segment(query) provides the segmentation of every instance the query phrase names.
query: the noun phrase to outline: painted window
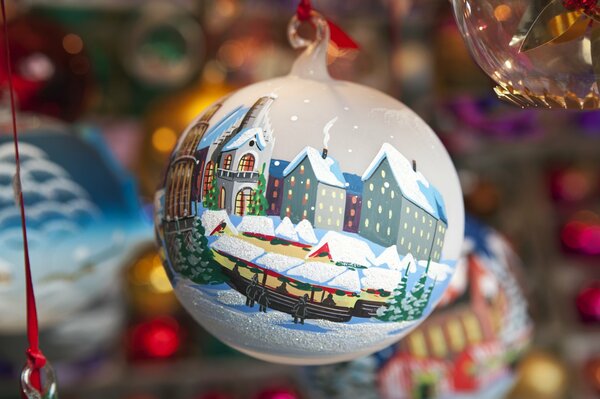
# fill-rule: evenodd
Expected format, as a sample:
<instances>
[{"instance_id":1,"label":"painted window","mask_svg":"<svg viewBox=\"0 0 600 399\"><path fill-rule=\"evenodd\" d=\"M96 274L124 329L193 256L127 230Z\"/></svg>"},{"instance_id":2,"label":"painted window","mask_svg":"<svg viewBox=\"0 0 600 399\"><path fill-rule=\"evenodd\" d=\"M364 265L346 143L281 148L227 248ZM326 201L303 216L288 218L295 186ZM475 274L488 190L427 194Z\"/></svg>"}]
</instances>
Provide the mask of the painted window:
<instances>
[{"instance_id":1,"label":"painted window","mask_svg":"<svg viewBox=\"0 0 600 399\"><path fill-rule=\"evenodd\" d=\"M327 221L327 225L331 225L331 218L328 218Z\"/></svg>"},{"instance_id":2,"label":"painted window","mask_svg":"<svg viewBox=\"0 0 600 399\"><path fill-rule=\"evenodd\" d=\"M416 228L414 225L412 228L412 234L415 234L416 232Z\"/></svg>"},{"instance_id":3,"label":"painted window","mask_svg":"<svg viewBox=\"0 0 600 399\"><path fill-rule=\"evenodd\" d=\"M307 216L307 211L305 208L303 211L303 218L306 218Z\"/></svg>"},{"instance_id":4,"label":"painted window","mask_svg":"<svg viewBox=\"0 0 600 399\"><path fill-rule=\"evenodd\" d=\"M357 196L352 196L351 202L353 203L351 204L356 204L358 199Z\"/></svg>"},{"instance_id":5,"label":"painted window","mask_svg":"<svg viewBox=\"0 0 600 399\"><path fill-rule=\"evenodd\" d=\"M417 247L417 253L419 254L421 251L421 247L419 244Z\"/></svg>"},{"instance_id":6,"label":"painted window","mask_svg":"<svg viewBox=\"0 0 600 399\"><path fill-rule=\"evenodd\" d=\"M336 219L336 226L339 227L340 225L340 220L338 219Z\"/></svg>"},{"instance_id":7,"label":"painted window","mask_svg":"<svg viewBox=\"0 0 600 399\"><path fill-rule=\"evenodd\" d=\"M420 233L420 237L423 237L424 233L424 232L421 228Z\"/></svg>"},{"instance_id":8,"label":"painted window","mask_svg":"<svg viewBox=\"0 0 600 399\"><path fill-rule=\"evenodd\" d=\"M414 214L416 220L417 218L418 220L418 213L416 210Z\"/></svg>"},{"instance_id":9,"label":"painted window","mask_svg":"<svg viewBox=\"0 0 600 399\"><path fill-rule=\"evenodd\" d=\"M348 227L352 227L353 225L353 221L351 220L349 221L348 221L347 225Z\"/></svg>"},{"instance_id":10,"label":"painted window","mask_svg":"<svg viewBox=\"0 0 600 399\"><path fill-rule=\"evenodd\" d=\"M234 213L238 215L244 215L251 204L253 194L253 190L250 188L245 188L241 190L236 194L235 203L235 209Z\"/></svg>"},{"instance_id":11,"label":"painted window","mask_svg":"<svg viewBox=\"0 0 600 399\"><path fill-rule=\"evenodd\" d=\"M400 243L402 245L404 245L405 238L403 237L402 236Z\"/></svg>"},{"instance_id":12,"label":"painted window","mask_svg":"<svg viewBox=\"0 0 600 399\"><path fill-rule=\"evenodd\" d=\"M306 188L307 190L311 188L310 187L311 181L309 177L306 181Z\"/></svg>"},{"instance_id":13,"label":"painted window","mask_svg":"<svg viewBox=\"0 0 600 399\"><path fill-rule=\"evenodd\" d=\"M319 215L317 218L317 220L320 224L322 220L322 219L323 218Z\"/></svg>"},{"instance_id":14,"label":"painted window","mask_svg":"<svg viewBox=\"0 0 600 399\"><path fill-rule=\"evenodd\" d=\"M223 169L228 170L230 169L232 161L232 156L233 155L229 154L225 157L225 159L223 163Z\"/></svg>"},{"instance_id":15,"label":"painted window","mask_svg":"<svg viewBox=\"0 0 600 399\"><path fill-rule=\"evenodd\" d=\"M372 205L372 203L370 199L367 201L367 207L370 209Z\"/></svg>"},{"instance_id":16,"label":"painted window","mask_svg":"<svg viewBox=\"0 0 600 399\"><path fill-rule=\"evenodd\" d=\"M370 183L369 186L369 190L372 191L374 190L374 186L373 183Z\"/></svg>"},{"instance_id":17,"label":"painted window","mask_svg":"<svg viewBox=\"0 0 600 399\"><path fill-rule=\"evenodd\" d=\"M324 206L322 202L320 202L319 205L319 209L322 210Z\"/></svg>"},{"instance_id":18,"label":"painted window","mask_svg":"<svg viewBox=\"0 0 600 399\"><path fill-rule=\"evenodd\" d=\"M390 236L391 234L391 229L388 225L387 230L387 235Z\"/></svg>"},{"instance_id":19,"label":"painted window","mask_svg":"<svg viewBox=\"0 0 600 399\"><path fill-rule=\"evenodd\" d=\"M350 212L350 216L353 217L354 217L356 213L355 209L351 209Z\"/></svg>"},{"instance_id":20,"label":"painted window","mask_svg":"<svg viewBox=\"0 0 600 399\"><path fill-rule=\"evenodd\" d=\"M206 196L211 187L214 175L213 162L211 161L207 163L204 175L203 190L203 196Z\"/></svg>"},{"instance_id":21,"label":"painted window","mask_svg":"<svg viewBox=\"0 0 600 399\"><path fill-rule=\"evenodd\" d=\"M409 242L408 246L408 250L411 250L412 246L412 242Z\"/></svg>"},{"instance_id":22,"label":"painted window","mask_svg":"<svg viewBox=\"0 0 600 399\"><path fill-rule=\"evenodd\" d=\"M336 196L336 191L332 191L332 198L336 198L337 194Z\"/></svg>"},{"instance_id":23,"label":"painted window","mask_svg":"<svg viewBox=\"0 0 600 399\"><path fill-rule=\"evenodd\" d=\"M293 187L295 186L295 176L292 176L290 180L290 184L292 188Z\"/></svg>"},{"instance_id":24,"label":"painted window","mask_svg":"<svg viewBox=\"0 0 600 399\"><path fill-rule=\"evenodd\" d=\"M380 230L380 224L378 221L376 224L376 232L379 232Z\"/></svg>"},{"instance_id":25,"label":"painted window","mask_svg":"<svg viewBox=\"0 0 600 399\"><path fill-rule=\"evenodd\" d=\"M338 212L340 215L344 212L343 211L342 207L340 207L338 208Z\"/></svg>"},{"instance_id":26,"label":"painted window","mask_svg":"<svg viewBox=\"0 0 600 399\"><path fill-rule=\"evenodd\" d=\"M406 222L404 222L404 226L403 226L405 230L408 229L408 223Z\"/></svg>"},{"instance_id":27,"label":"painted window","mask_svg":"<svg viewBox=\"0 0 600 399\"><path fill-rule=\"evenodd\" d=\"M378 207L378 213L381 214L382 212L382 207L380 204Z\"/></svg>"},{"instance_id":28,"label":"painted window","mask_svg":"<svg viewBox=\"0 0 600 399\"><path fill-rule=\"evenodd\" d=\"M326 195L326 190L324 187L321 192L321 195L324 196Z\"/></svg>"},{"instance_id":29,"label":"painted window","mask_svg":"<svg viewBox=\"0 0 600 399\"><path fill-rule=\"evenodd\" d=\"M480 324L476 318L473 314L469 314L464 317L463 320L466 332L467 338L470 343L476 343L482 341L482 333Z\"/></svg>"},{"instance_id":30,"label":"painted window","mask_svg":"<svg viewBox=\"0 0 600 399\"><path fill-rule=\"evenodd\" d=\"M385 187L382 186L381 189L381 194L384 195L385 193Z\"/></svg>"},{"instance_id":31,"label":"painted window","mask_svg":"<svg viewBox=\"0 0 600 399\"><path fill-rule=\"evenodd\" d=\"M382 169L381 172L381 177L384 178L386 177L386 173L384 169Z\"/></svg>"},{"instance_id":32,"label":"painted window","mask_svg":"<svg viewBox=\"0 0 600 399\"><path fill-rule=\"evenodd\" d=\"M416 357L423 358L427 357L427 347L425 339L421 331L416 331L411 334L409 340L409 345L411 353Z\"/></svg>"},{"instance_id":33,"label":"painted window","mask_svg":"<svg viewBox=\"0 0 600 399\"><path fill-rule=\"evenodd\" d=\"M388 213L388 218L391 219L392 219L393 214L392 210L389 210Z\"/></svg>"},{"instance_id":34,"label":"painted window","mask_svg":"<svg viewBox=\"0 0 600 399\"><path fill-rule=\"evenodd\" d=\"M254 170L255 162L255 157L251 154L246 154L242 156L238 165L238 171L252 171Z\"/></svg>"},{"instance_id":35,"label":"painted window","mask_svg":"<svg viewBox=\"0 0 600 399\"><path fill-rule=\"evenodd\" d=\"M393 190L391 190L390 193L391 198L393 199L395 196L395 191Z\"/></svg>"},{"instance_id":36,"label":"painted window","mask_svg":"<svg viewBox=\"0 0 600 399\"><path fill-rule=\"evenodd\" d=\"M426 220L425 216L423 214L422 219L422 223L425 224Z\"/></svg>"},{"instance_id":37,"label":"painted window","mask_svg":"<svg viewBox=\"0 0 600 399\"><path fill-rule=\"evenodd\" d=\"M304 165L301 165L300 168L300 174L304 174L305 169Z\"/></svg>"},{"instance_id":38,"label":"painted window","mask_svg":"<svg viewBox=\"0 0 600 399\"><path fill-rule=\"evenodd\" d=\"M333 211L333 205L330 205L329 208L329 212L332 213Z\"/></svg>"},{"instance_id":39,"label":"painted window","mask_svg":"<svg viewBox=\"0 0 600 399\"><path fill-rule=\"evenodd\" d=\"M366 228L367 227L369 226L369 220L370 219L366 218L364 223Z\"/></svg>"},{"instance_id":40,"label":"painted window","mask_svg":"<svg viewBox=\"0 0 600 399\"><path fill-rule=\"evenodd\" d=\"M288 199L291 199L292 197L292 193L293 193L291 189L289 189L288 192Z\"/></svg>"},{"instance_id":41,"label":"painted window","mask_svg":"<svg viewBox=\"0 0 600 399\"><path fill-rule=\"evenodd\" d=\"M410 209L408 205L405 210L407 214L410 212Z\"/></svg>"},{"instance_id":42,"label":"painted window","mask_svg":"<svg viewBox=\"0 0 600 399\"><path fill-rule=\"evenodd\" d=\"M447 354L447 348L442 329L438 326L433 326L429 331L429 336L432 347L433 352L437 357L442 358Z\"/></svg>"},{"instance_id":43,"label":"painted window","mask_svg":"<svg viewBox=\"0 0 600 399\"><path fill-rule=\"evenodd\" d=\"M274 190L272 194L272 196L274 199L278 198L278 191L276 191Z\"/></svg>"},{"instance_id":44,"label":"painted window","mask_svg":"<svg viewBox=\"0 0 600 399\"><path fill-rule=\"evenodd\" d=\"M226 196L226 192L224 187L222 187L221 186L218 201L219 203L219 207L220 209L224 209L225 208Z\"/></svg>"},{"instance_id":45,"label":"painted window","mask_svg":"<svg viewBox=\"0 0 600 399\"><path fill-rule=\"evenodd\" d=\"M275 179L274 182L274 187L279 187L280 181L279 183L279 179Z\"/></svg>"}]
</instances>

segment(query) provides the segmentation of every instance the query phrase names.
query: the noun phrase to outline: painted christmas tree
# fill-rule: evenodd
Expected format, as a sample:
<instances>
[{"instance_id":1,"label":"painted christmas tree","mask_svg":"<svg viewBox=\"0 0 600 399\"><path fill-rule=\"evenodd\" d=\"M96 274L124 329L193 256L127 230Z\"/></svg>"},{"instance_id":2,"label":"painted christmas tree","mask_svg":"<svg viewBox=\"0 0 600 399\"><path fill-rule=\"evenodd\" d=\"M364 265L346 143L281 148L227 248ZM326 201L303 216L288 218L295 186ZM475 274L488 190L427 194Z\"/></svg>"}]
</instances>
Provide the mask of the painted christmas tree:
<instances>
[{"instance_id":1,"label":"painted christmas tree","mask_svg":"<svg viewBox=\"0 0 600 399\"><path fill-rule=\"evenodd\" d=\"M192 230L184 247L185 251L180 252L186 257L180 267L181 274L189 278L193 281L199 284L219 284L225 282L226 278L222 273L219 265L214 259L214 254L208 245L208 241L205 235L205 231L200 218L195 218Z\"/></svg>"},{"instance_id":2,"label":"painted christmas tree","mask_svg":"<svg viewBox=\"0 0 600 399\"><path fill-rule=\"evenodd\" d=\"M180 271L186 266L186 249L184 243L185 238L183 232L177 231L172 239L169 254L173 264L172 265L175 270Z\"/></svg>"},{"instance_id":3,"label":"painted christmas tree","mask_svg":"<svg viewBox=\"0 0 600 399\"><path fill-rule=\"evenodd\" d=\"M429 303L434 288L438 280L434 280L434 282L428 287L420 298L415 300L413 304L414 313L413 314L414 319L418 319L422 317L426 308Z\"/></svg>"},{"instance_id":4,"label":"painted christmas tree","mask_svg":"<svg viewBox=\"0 0 600 399\"><path fill-rule=\"evenodd\" d=\"M265 196L266 190L266 179L264 173L266 165L263 163L261 170L258 177L257 187L254 191L251 199L250 204L246 213L250 215L262 216L266 215L266 212L268 208L268 202Z\"/></svg>"},{"instance_id":5,"label":"painted christmas tree","mask_svg":"<svg viewBox=\"0 0 600 399\"><path fill-rule=\"evenodd\" d=\"M203 206L206 208L212 210L218 210L218 195L217 188L215 182L215 178L217 171L216 164L213 170L213 177L210 182L210 185L205 196L204 195Z\"/></svg>"},{"instance_id":6,"label":"painted christmas tree","mask_svg":"<svg viewBox=\"0 0 600 399\"><path fill-rule=\"evenodd\" d=\"M377 310L377 319L384 321L389 321L393 322L404 321L406 316L406 311L403 307L403 301L405 301L407 293L407 289L408 275L410 267L408 263L404 274L398 285L393 291L390 299L386 302L389 306L387 308L383 306Z\"/></svg>"},{"instance_id":7,"label":"painted christmas tree","mask_svg":"<svg viewBox=\"0 0 600 399\"><path fill-rule=\"evenodd\" d=\"M426 285L428 273L430 265L430 258L429 260L426 269L415 285L406 299L404 308L406 309L405 318L406 321L412 321L420 318L428 302L428 298L426 298Z\"/></svg>"}]
</instances>

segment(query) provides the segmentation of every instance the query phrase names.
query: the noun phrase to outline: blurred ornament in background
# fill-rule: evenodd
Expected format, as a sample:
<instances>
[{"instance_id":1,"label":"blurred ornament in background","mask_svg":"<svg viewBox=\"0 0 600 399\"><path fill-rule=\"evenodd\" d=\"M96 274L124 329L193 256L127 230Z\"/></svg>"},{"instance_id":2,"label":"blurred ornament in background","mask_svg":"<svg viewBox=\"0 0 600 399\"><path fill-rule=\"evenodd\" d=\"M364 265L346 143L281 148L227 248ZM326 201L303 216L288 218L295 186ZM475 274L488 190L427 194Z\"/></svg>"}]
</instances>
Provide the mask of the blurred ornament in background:
<instances>
[{"instance_id":1,"label":"blurred ornament in background","mask_svg":"<svg viewBox=\"0 0 600 399\"><path fill-rule=\"evenodd\" d=\"M581 320L586 323L593 323L597 324L600 323L600 281L595 281L582 288L578 294L576 300L576 304Z\"/></svg>"},{"instance_id":2,"label":"blurred ornament in background","mask_svg":"<svg viewBox=\"0 0 600 399\"><path fill-rule=\"evenodd\" d=\"M144 125L146 133L140 161L136 168L144 194L149 195L154 192L159 183L164 172L164 166L181 133L194 119L197 115L205 110L208 106L231 92L233 88L224 83L224 76L217 67L209 64L205 70L205 74L208 78L194 84L190 88L166 97L152 104L146 114Z\"/></svg>"},{"instance_id":3,"label":"blurred ornament in background","mask_svg":"<svg viewBox=\"0 0 600 399\"><path fill-rule=\"evenodd\" d=\"M145 253L130 266L127 272L127 294L137 314L144 315L173 314L179 307L178 302L176 301L171 284L162 266L162 262L156 250L152 249Z\"/></svg>"},{"instance_id":4,"label":"blurred ornament in background","mask_svg":"<svg viewBox=\"0 0 600 399\"><path fill-rule=\"evenodd\" d=\"M393 98L365 86L330 78L327 67L329 35L326 21L317 13L311 18L317 31L315 42L301 36L297 17L291 21L288 31L292 46L306 49L286 76L250 85L213 104L185 129L170 157L165 179L155 194L155 222L161 257L179 301L205 329L233 348L264 360L293 364L324 364L347 360L382 349L411 331L429 315L449 284L462 244L464 219L462 197L454 166L437 136L414 112Z\"/></svg>"},{"instance_id":5,"label":"blurred ornament in background","mask_svg":"<svg viewBox=\"0 0 600 399\"><path fill-rule=\"evenodd\" d=\"M572 166L558 167L549 171L549 186L552 198L555 202L569 204L581 202L590 199L594 193L595 189L595 174L592 169L577 165L570 165Z\"/></svg>"},{"instance_id":6,"label":"blurred ornament in background","mask_svg":"<svg viewBox=\"0 0 600 399\"><path fill-rule=\"evenodd\" d=\"M251 398L255 399L299 399L301 398L295 389L291 388L283 387L279 387L275 388L268 388L264 389L256 394L256 395Z\"/></svg>"},{"instance_id":7,"label":"blurred ornament in background","mask_svg":"<svg viewBox=\"0 0 600 399\"><path fill-rule=\"evenodd\" d=\"M508 397L510 399L564 399L568 386L568 375L567 366L562 361L552 354L538 350L527 355L518 367L518 377L517 384Z\"/></svg>"},{"instance_id":8,"label":"blurred ornament in background","mask_svg":"<svg viewBox=\"0 0 600 399\"><path fill-rule=\"evenodd\" d=\"M128 355L133 360L163 360L172 358L180 351L183 339L184 332L182 327L176 319L168 316L162 316L141 321L131 327L128 336Z\"/></svg>"},{"instance_id":9,"label":"blurred ornament in background","mask_svg":"<svg viewBox=\"0 0 600 399\"><path fill-rule=\"evenodd\" d=\"M188 83L198 75L205 58L205 38L198 20L186 8L163 1L153 1L145 4L139 11L139 15L130 28L123 45L123 55L122 59L128 72L136 79L145 85L163 88L178 88Z\"/></svg>"},{"instance_id":10,"label":"blurred ornament in background","mask_svg":"<svg viewBox=\"0 0 600 399\"><path fill-rule=\"evenodd\" d=\"M595 109L600 107L598 80L600 80L600 32L598 22L600 15L595 1L591 1L592 7L587 6L588 2L558 0L542 1L516 0L452 0L455 14L461 32L473 56L479 65L498 85L495 90L499 97L522 107L585 109Z\"/></svg>"},{"instance_id":11,"label":"blurred ornament in background","mask_svg":"<svg viewBox=\"0 0 600 399\"><path fill-rule=\"evenodd\" d=\"M10 48L12 75L18 109L46 115L69 121L75 120L87 109L93 93L92 66L82 39L74 33L70 33L57 23L38 16L22 15L10 21L8 28L8 34L10 38ZM4 49L5 44L3 38L0 42L0 84L5 87L8 77Z\"/></svg>"},{"instance_id":12,"label":"blurred ornament in background","mask_svg":"<svg viewBox=\"0 0 600 399\"><path fill-rule=\"evenodd\" d=\"M151 238L150 225L142 214L133 180L113 159L98 133L89 128L81 133L43 117L19 114L21 149L21 171L26 209L33 278L36 289L40 327L46 328L57 324L104 295L118 283L119 274L127 259L138 250L139 245L148 243ZM18 210L15 206L12 182L14 171L13 145L9 134L0 135L0 271L0 333L15 333L25 330L25 316L24 272L22 266L20 220ZM9 131L4 121L0 125L5 133Z\"/></svg>"},{"instance_id":13,"label":"blurred ornament in background","mask_svg":"<svg viewBox=\"0 0 600 399\"><path fill-rule=\"evenodd\" d=\"M600 215L592 210L583 210L576 213L561 227L560 238L564 248L567 252L581 255L594 256L600 255Z\"/></svg>"},{"instance_id":14,"label":"blurred ornament in background","mask_svg":"<svg viewBox=\"0 0 600 399\"><path fill-rule=\"evenodd\" d=\"M584 370L586 380L589 385L596 393L600 394L600 355L596 355L586 362Z\"/></svg>"}]
</instances>

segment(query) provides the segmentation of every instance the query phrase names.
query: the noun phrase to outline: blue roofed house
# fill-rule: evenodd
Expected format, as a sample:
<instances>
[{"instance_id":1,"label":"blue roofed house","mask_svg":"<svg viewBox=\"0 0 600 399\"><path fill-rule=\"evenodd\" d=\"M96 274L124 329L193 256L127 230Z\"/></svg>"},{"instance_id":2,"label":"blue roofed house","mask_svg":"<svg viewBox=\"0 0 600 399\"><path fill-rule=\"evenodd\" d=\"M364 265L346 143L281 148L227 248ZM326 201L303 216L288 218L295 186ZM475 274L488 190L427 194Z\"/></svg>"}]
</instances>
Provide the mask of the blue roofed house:
<instances>
[{"instance_id":1,"label":"blue roofed house","mask_svg":"<svg viewBox=\"0 0 600 399\"><path fill-rule=\"evenodd\" d=\"M280 216L290 218L293 223L297 223L304 219L310 221L314 227L339 231L343 229L346 200L346 181L338 163L335 159L327 155L327 149L321 152L311 147L305 147L290 163L283 171L284 183Z\"/></svg>"},{"instance_id":2,"label":"blue roofed house","mask_svg":"<svg viewBox=\"0 0 600 399\"><path fill-rule=\"evenodd\" d=\"M384 143L380 150L362 176L363 186L359 234L372 241L384 246L396 245L400 254L410 253L417 259L430 259L434 261L440 261L447 224L444 202L440 194L416 168L416 163L411 164L404 156L388 143Z\"/></svg>"}]
</instances>

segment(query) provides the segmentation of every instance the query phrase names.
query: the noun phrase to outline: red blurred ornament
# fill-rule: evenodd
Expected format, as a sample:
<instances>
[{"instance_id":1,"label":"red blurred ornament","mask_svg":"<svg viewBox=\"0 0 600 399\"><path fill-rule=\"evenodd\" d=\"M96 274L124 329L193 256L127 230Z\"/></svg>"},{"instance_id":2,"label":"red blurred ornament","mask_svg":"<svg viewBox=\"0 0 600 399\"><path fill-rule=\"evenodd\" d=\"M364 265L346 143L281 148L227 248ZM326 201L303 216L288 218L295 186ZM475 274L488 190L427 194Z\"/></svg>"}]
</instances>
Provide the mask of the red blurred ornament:
<instances>
[{"instance_id":1,"label":"red blurred ornament","mask_svg":"<svg viewBox=\"0 0 600 399\"><path fill-rule=\"evenodd\" d=\"M576 305L582 321L592 323L600 322L600 281L595 281L590 285L581 290L577 296L576 301Z\"/></svg>"},{"instance_id":2,"label":"red blurred ornament","mask_svg":"<svg viewBox=\"0 0 600 399\"><path fill-rule=\"evenodd\" d=\"M174 319L170 317L160 317L143 322L133 327L130 333L130 352L133 358L152 359L165 359L174 356L178 351L181 345L182 338L181 336L182 332L179 323Z\"/></svg>"},{"instance_id":3,"label":"red blurred ornament","mask_svg":"<svg viewBox=\"0 0 600 399\"><path fill-rule=\"evenodd\" d=\"M593 191L593 186L592 177L589 173L582 169L577 167L570 167L557 170L551 172L549 177L550 181L550 188L553 199L558 202L563 202L570 203L582 201L590 197Z\"/></svg>"},{"instance_id":4,"label":"red blurred ornament","mask_svg":"<svg viewBox=\"0 0 600 399\"><path fill-rule=\"evenodd\" d=\"M571 10L584 10L587 12L591 11L596 7L598 0L563 0L563 5L566 9Z\"/></svg>"},{"instance_id":5,"label":"red blurred ornament","mask_svg":"<svg viewBox=\"0 0 600 399\"><path fill-rule=\"evenodd\" d=\"M28 15L15 18L9 22L8 31L10 42L11 65L18 109L44 114L70 121L76 119L84 110L91 93L92 84L91 63L84 50L85 44L79 36L68 32L54 22ZM4 40L0 34L0 86L6 86L8 77L4 55Z\"/></svg>"},{"instance_id":6,"label":"red blurred ornament","mask_svg":"<svg viewBox=\"0 0 600 399\"><path fill-rule=\"evenodd\" d=\"M584 255L593 256L600 255L600 215L590 211L580 211L566 223L563 226L560 233L561 241L566 249L570 252L578 253Z\"/></svg>"},{"instance_id":7,"label":"red blurred ornament","mask_svg":"<svg viewBox=\"0 0 600 399\"><path fill-rule=\"evenodd\" d=\"M253 399L299 399L300 397L296 392L296 391L290 388L285 388L268 388L259 392Z\"/></svg>"}]
</instances>

